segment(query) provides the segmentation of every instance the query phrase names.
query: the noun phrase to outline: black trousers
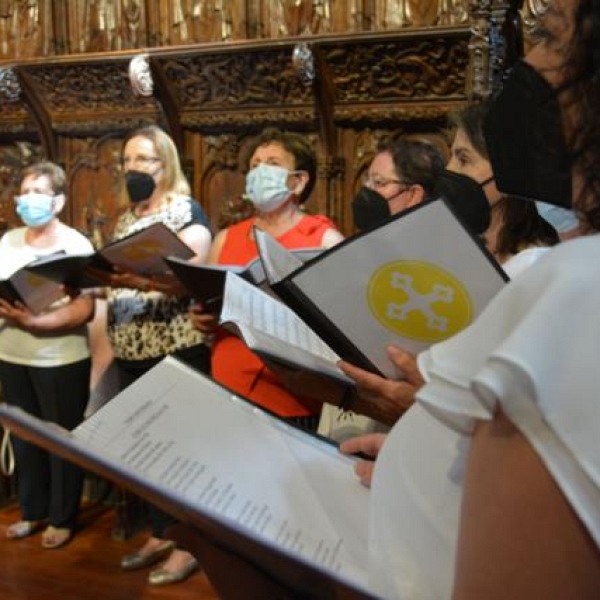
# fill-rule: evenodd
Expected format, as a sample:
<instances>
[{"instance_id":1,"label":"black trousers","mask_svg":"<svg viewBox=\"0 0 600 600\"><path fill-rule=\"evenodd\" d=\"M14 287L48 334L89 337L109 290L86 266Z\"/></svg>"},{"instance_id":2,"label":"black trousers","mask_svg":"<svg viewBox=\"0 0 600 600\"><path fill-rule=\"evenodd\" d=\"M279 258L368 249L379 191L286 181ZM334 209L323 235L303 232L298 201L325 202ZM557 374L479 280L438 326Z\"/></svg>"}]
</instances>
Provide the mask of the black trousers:
<instances>
[{"instance_id":1,"label":"black trousers","mask_svg":"<svg viewBox=\"0 0 600 600\"><path fill-rule=\"evenodd\" d=\"M64 366L39 368L0 361L0 377L6 402L42 419L56 423L70 430L82 422L89 395L91 360L87 359ZM80 503L84 474L80 468L27 442L13 436L12 440L16 459L17 491L23 520L38 520L47 519L55 527L74 527Z\"/></svg>"},{"instance_id":2,"label":"black trousers","mask_svg":"<svg viewBox=\"0 0 600 600\"><path fill-rule=\"evenodd\" d=\"M128 361L116 359L116 363L118 368L119 382L120 389L123 390L166 357L162 356L160 357L136 361ZM174 353L173 356L181 360L196 369L208 374L210 371L210 349L204 344L200 344L192 347L183 349ZM175 519L152 505L148 505L148 511L151 524L153 537L159 538L163 538L166 528L176 523Z\"/></svg>"}]
</instances>

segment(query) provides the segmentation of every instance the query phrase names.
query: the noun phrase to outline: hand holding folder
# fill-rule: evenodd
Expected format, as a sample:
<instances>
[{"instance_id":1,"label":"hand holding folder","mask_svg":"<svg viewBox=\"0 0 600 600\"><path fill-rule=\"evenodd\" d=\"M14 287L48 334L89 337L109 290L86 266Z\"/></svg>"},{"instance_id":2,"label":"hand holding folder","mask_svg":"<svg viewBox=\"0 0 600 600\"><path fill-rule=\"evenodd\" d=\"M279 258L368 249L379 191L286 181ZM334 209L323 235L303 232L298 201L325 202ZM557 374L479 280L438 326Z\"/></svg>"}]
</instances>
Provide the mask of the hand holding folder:
<instances>
[{"instance_id":1,"label":"hand holding folder","mask_svg":"<svg viewBox=\"0 0 600 600\"><path fill-rule=\"evenodd\" d=\"M188 291L190 295L207 309L220 309L225 287L226 273L231 272L262 289L268 289L261 259L257 257L243 266L235 265L209 264L194 264L175 256L169 256L165 258L165 263ZM288 251L299 266L323 252L324 248L304 248Z\"/></svg>"},{"instance_id":2,"label":"hand holding folder","mask_svg":"<svg viewBox=\"0 0 600 600\"><path fill-rule=\"evenodd\" d=\"M333 350L343 359L365 370L393 379L401 375L389 361L384 347L395 344L416 355L433 343L444 340L468 326L509 279L480 241L462 223L445 200L440 199L420 204L397 215L376 228L350 238L296 269L283 247L263 232L256 231L256 239L267 280L275 293Z\"/></svg>"},{"instance_id":3,"label":"hand holding folder","mask_svg":"<svg viewBox=\"0 0 600 600\"><path fill-rule=\"evenodd\" d=\"M11 304L20 302L32 312L37 313L41 312L59 299L66 296L62 286L30 272L27 267L31 263L21 264L11 262L10 253L5 249L3 253L3 263L0 275L0 298Z\"/></svg>"},{"instance_id":4,"label":"hand holding folder","mask_svg":"<svg viewBox=\"0 0 600 600\"><path fill-rule=\"evenodd\" d=\"M193 257L194 253L177 235L160 222L149 227L109 244L92 254L51 257L36 261L28 266L29 271L38 275L73 288L85 288L111 284L111 276L118 272L129 272L146 277L164 275L168 270L163 259L170 254L185 259Z\"/></svg>"}]
</instances>

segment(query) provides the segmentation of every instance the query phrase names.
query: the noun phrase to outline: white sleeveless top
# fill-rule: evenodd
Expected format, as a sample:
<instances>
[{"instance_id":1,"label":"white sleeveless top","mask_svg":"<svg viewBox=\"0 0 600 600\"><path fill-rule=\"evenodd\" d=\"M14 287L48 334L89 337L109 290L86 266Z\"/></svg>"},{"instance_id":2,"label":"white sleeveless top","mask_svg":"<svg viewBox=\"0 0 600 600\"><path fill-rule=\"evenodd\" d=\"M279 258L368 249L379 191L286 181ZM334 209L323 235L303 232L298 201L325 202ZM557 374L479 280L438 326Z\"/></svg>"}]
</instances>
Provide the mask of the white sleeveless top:
<instances>
[{"instance_id":1,"label":"white sleeveless top","mask_svg":"<svg viewBox=\"0 0 600 600\"><path fill-rule=\"evenodd\" d=\"M419 366L428 383L418 393L418 403L394 426L377 461L370 499L369 577L372 590L386 598L435 599L451 598L464 468L470 444L470 434L478 419L492 419L497 403L535 449L598 546L600 541L600 308L600 234L560 244L547 253L538 263L512 280L470 327L446 342L438 344L419 356Z\"/></svg>"}]
</instances>

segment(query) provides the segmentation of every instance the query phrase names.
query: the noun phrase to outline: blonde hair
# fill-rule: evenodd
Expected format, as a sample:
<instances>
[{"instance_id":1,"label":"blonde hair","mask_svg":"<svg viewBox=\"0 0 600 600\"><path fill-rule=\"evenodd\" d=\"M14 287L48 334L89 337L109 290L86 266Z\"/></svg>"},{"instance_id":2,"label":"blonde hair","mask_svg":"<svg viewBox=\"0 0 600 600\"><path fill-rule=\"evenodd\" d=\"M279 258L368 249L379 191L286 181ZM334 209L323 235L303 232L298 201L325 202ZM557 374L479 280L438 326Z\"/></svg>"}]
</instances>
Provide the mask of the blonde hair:
<instances>
[{"instance_id":1,"label":"blonde hair","mask_svg":"<svg viewBox=\"0 0 600 600\"><path fill-rule=\"evenodd\" d=\"M121 152L130 140L137 137L142 137L148 139L153 143L157 155L160 159L163 167L163 178L160 185L166 198L178 195L190 197L191 193L191 189L186 177L182 169L178 151L171 137L163 130L159 127L154 125L149 125L135 130L129 133L123 141L121 148ZM123 206L129 203L125 186L122 186Z\"/></svg>"}]
</instances>

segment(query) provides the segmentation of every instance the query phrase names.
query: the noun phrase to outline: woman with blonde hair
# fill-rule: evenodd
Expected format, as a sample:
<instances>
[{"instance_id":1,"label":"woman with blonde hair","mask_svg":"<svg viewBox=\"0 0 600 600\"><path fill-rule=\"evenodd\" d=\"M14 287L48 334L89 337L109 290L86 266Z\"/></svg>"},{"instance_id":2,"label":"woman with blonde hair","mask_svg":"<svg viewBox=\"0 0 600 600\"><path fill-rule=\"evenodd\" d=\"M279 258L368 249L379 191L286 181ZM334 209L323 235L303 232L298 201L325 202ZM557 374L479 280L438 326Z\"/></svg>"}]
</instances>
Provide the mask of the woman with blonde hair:
<instances>
[{"instance_id":1,"label":"woman with blonde hair","mask_svg":"<svg viewBox=\"0 0 600 600\"><path fill-rule=\"evenodd\" d=\"M120 389L125 388L167 356L172 355L188 363L195 368L208 373L210 368L210 353L203 334L194 327L188 317L189 298L181 297L169 280L158 281L132 273L118 273L110 276L107 281L107 307L108 333L118 370ZM201 208L190 196L190 187L182 171L177 150L173 140L159 127L149 126L134 131L125 138L122 148L122 164L124 175L123 191L128 200L114 227L113 239L117 240L145 229L157 223L162 223L179 236L195 253L194 261L203 262L208 255L211 239L207 218ZM186 578L198 567L197 563L188 553L175 549L173 543L164 539L164 530L173 522L157 508L149 507L153 533L140 550L123 558L121 565L126 571L150 566L167 557L167 563L149 574L149 584L159 585L177 582Z\"/></svg>"}]
</instances>

